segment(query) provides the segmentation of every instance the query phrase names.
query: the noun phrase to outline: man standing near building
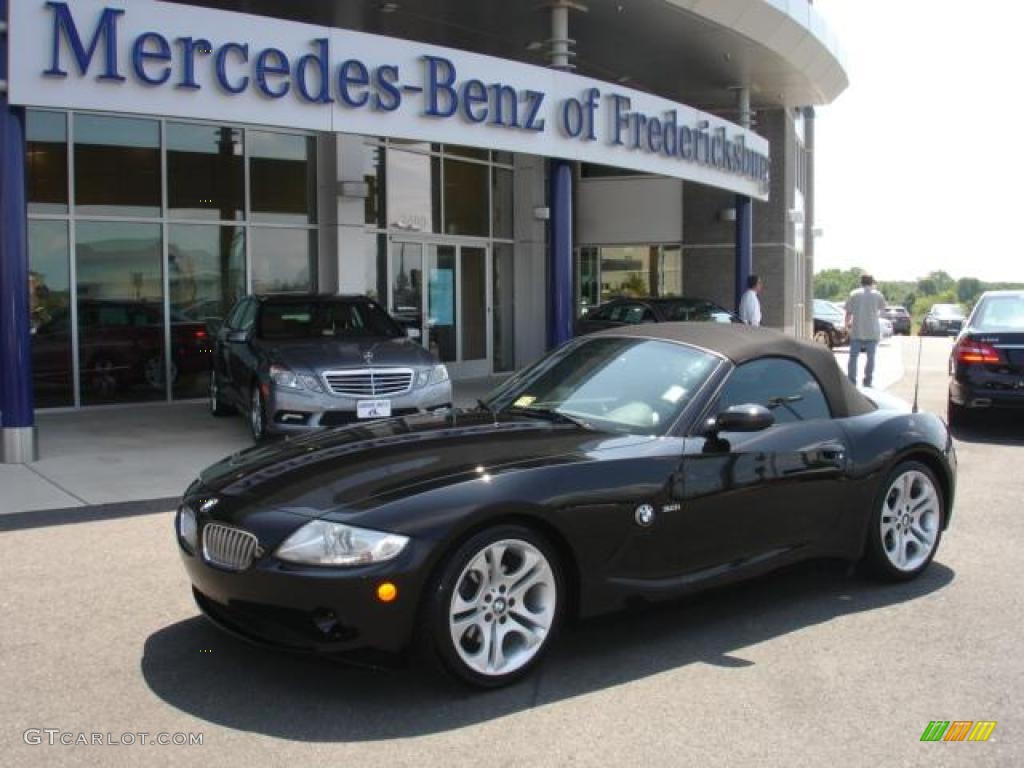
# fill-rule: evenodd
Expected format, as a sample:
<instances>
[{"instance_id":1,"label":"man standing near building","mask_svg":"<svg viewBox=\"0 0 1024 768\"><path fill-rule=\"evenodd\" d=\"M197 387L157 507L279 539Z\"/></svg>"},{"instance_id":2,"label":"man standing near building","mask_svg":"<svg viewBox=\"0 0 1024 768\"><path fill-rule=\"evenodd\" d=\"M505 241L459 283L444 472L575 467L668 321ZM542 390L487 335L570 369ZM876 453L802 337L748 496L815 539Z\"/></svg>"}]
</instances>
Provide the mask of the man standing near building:
<instances>
[{"instance_id":1,"label":"man standing near building","mask_svg":"<svg viewBox=\"0 0 1024 768\"><path fill-rule=\"evenodd\" d=\"M867 359L864 374L863 383L866 388L872 386L876 351L880 336L879 313L886 305L885 297L874 287L875 281L871 275L865 273L861 278L861 287L852 291L846 302L846 324L850 332L850 348L848 368L848 377L855 385L857 372L859 353L864 350Z\"/></svg>"},{"instance_id":2,"label":"man standing near building","mask_svg":"<svg viewBox=\"0 0 1024 768\"><path fill-rule=\"evenodd\" d=\"M741 297L739 308L739 317L745 324L757 327L761 325L761 309L759 297L763 287L759 276L755 274L751 274L748 278L748 287Z\"/></svg>"}]
</instances>

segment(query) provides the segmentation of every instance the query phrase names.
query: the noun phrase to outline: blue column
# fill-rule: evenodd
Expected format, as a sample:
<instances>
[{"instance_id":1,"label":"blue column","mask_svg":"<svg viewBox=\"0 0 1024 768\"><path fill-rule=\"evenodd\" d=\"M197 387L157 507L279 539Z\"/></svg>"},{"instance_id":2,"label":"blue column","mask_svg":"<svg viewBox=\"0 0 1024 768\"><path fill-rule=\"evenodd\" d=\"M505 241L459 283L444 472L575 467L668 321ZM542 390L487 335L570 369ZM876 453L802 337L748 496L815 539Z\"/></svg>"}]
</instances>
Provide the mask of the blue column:
<instances>
[{"instance_id":1,"label":"blue column","mask_svg":"<svg viewBox=\"0 0 1024 768\"><path fill-rule=\"evenodd\" d=\"M752 271L752 202L750 197L737 194L735 202L736 215L735 232L735 306L738 313L741 298L747 287L747 280Z\"/></svg>"},{"instance_id":2,"label":"blue column","mask_svg":"<svg viewBox=\"0 0 1024 768\"><path fill-rule=\"evenodd\" d=\"M27 217L26 192L25 112L23 108L13 107L8 103L7 95L4 91L0 96L0 439L0 460L7 462L24 462L36 459L31 363L31 343L28 292ZM0 32L0 79L7 81L7 35ZM0 0L0 18L7 20L7 0Z\"/></svg>"},{"instance_id":3,"label":"blue column","mask_svg":"<svg viewBox=\"0 0 1024 768\"><path fill-rule=\"evenodd\" d=\"M573 212L572 189L572 163L554 158L550 163L550 261L548 336L549 347L555 347L573 336L573 239L572 230Z\"/></svg>"}]
</instances>

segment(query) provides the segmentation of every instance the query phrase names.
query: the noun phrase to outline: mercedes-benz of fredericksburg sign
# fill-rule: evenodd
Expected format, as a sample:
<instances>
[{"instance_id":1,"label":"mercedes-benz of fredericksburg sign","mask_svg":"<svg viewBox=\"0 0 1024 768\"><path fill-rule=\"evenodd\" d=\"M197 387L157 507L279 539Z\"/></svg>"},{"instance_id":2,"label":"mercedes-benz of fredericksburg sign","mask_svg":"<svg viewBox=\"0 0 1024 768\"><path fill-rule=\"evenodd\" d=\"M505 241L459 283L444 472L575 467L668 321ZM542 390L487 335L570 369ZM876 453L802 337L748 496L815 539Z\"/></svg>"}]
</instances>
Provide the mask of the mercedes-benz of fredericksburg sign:
<instances>
[{"instance_id":1,"label":"mercedes-benz of fredericksburg sign","mask_svg":"<svg viewBox=\"0 0 1024 768\"><path fill-rule=\"evenodd\" d=\"M75 0L71 2L11 0L9 92L10 102L27 106L91 110L213 120L458 144L597 163L692 180L765 200L768 194L769 170L768 141L739 126L683 104L569 73L472 53L374 35L248 15L145 0Z\"/></svg>"}]
</instances>

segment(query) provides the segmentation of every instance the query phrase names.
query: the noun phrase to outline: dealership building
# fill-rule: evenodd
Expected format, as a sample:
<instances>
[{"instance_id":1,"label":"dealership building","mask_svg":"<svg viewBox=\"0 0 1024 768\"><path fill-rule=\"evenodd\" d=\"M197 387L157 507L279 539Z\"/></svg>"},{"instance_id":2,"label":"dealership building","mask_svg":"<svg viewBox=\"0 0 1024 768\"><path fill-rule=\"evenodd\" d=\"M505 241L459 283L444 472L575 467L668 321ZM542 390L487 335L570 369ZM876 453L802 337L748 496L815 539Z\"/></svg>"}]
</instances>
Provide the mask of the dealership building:
<instances>
[{"instance_id":1,"label":"dealership building","mask_svg":"<svg viewBox=\"0 0 1024 768\"><path fill-rule=\"evenodd\" d=\"M848 86L844 61L835 37L808 0L370 0L214 0L187 2L144 0L0 0L0 459L17 463L34 458L36 411L204 398L208 390L209 319L224 317L238 298L249 293L314 292L370 295L413 329L459 380L516 371L571 335L575 318L613 297L694 296L733 308L750 271L762 275L764 323L802 337L810 334L814 238L814 107L832 102Z\"/></svg>"}]
</instances>

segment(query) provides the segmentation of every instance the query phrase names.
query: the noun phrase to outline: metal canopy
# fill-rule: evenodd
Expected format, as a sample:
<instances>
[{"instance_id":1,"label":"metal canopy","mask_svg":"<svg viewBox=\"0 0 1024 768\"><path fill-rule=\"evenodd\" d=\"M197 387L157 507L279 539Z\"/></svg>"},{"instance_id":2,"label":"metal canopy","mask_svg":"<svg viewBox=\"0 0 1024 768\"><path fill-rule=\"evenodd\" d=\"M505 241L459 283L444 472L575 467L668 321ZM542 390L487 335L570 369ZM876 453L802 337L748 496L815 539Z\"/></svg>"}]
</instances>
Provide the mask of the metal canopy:
<instances>
[{"instance_id":1,"label":"metal canopy","mask_svg":"<svg viewBox=\"0 0 1024 768\"><path fill-rule=\"evenodd\" d=\"M792 107L828 103L846 87L847 80L833 37L803 0L730 0L588 0L586 12L572 12L569 34L575 39L575 64L580 74L619 83L727 116L735 111L735 96L729 89L742 84L750 86L755 107ZM545 66L550 23L548 4L537 0L373 0L369 3L343 0L171 0L177 2L332 26L437 44Z\"/></svg>"}]
</instances>

